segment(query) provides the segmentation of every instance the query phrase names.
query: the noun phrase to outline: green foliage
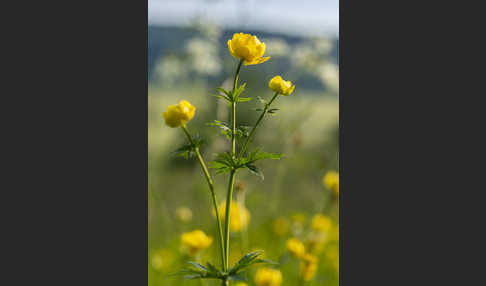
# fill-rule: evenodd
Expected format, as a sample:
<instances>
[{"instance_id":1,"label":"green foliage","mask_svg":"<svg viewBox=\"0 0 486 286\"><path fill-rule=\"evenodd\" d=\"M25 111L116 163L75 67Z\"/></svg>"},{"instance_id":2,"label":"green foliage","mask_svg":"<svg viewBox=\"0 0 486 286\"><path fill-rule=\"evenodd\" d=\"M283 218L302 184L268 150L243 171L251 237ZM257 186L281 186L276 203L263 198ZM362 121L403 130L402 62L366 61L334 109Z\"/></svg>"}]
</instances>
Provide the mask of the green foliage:
<instances>
[{"instance_id":1,"label":"green foliage","mask_svg":"<svg viewBox=\"0 0 486 286\"><path fill-rule=\"evenodd\" d=\"M249 97L240 97L240 96L245 89L246 87L246 83L242 83L234 92L234 94L232 91L228 91L221 87L217 88L221 93L222 94L217 94L213 95L213 96L226 100L230 104L234 102L246 102L251 100L251 98Z\"/></svg>"},{"instance_id":2,"label":"green foliage","mask_svg":"<svg viewBox=\"0 0 486 286\"><path fill-rule=\"evenodd\" d=\"M258 160L267 159L277 160L283 157L283 154L277 153L269 153L260 151L260 149L255 150L257 151L249 152L246 156L242 156L238 158L234 158L229 152L220 153L214 161L209 162L209 167L215 169L217 175L239 169L244 168L248 169L251 173L256 175L264 179L263 172L257 167L253 164Z\"/></svg>"},{"instance_id":3,"label":"green foliage","mask_svg":"<svg viewBox=\"0 0 486 286\"><path fill-rule=\"evenodd\" d=\"M173 155L174 154L184 157L186 159L192 158L196 153L195 154L195 149L201 146L206 142L201 138L197 136L196 135L193 139L193 144L189 143L184 145L173 151Z\"/></svg>"},{"instance_id":4,"label":"green foliage","mask_svg":"<svg viewBox=\"0 0 486 286\"><path fill-rule=\"evenodd\" d=\"M231 140L232 134L232 130L227 123L221 121L215 120L213 122L209 123L207 123L207 125L212 126L216 126L220 128L221 130L221 134L225 135L225 137L229 140ZM237 137L248 137L249 135L249 126L240 126L236 128L235 132Z\"/></svg>"},{"instance_id":5,"label":"green foliage","mask_svg":"<svg viewBox=\"0 0 486 286\"><path fill-rule=\"evenodd\" d=\"M183 275L184 279L188 280L197 279L216 279L232 281L242 281L246 282L246 278L244 274L244 270L249 267L256 264L263 263L277 265L279 264L270 260L262 259L256 259L264 252L261 250L258 251L252 252L245 255L232 267L227 272L223 272L219 270L213 265L207 261L206 267L199 263L191 261L187 262L194 268L185 268L174 274L177 275Z\"/></svg>"},{"instance_id":6,"label":"green foliage","mask_svg":"<svg viewBox=\"0 0 486 286\"><path fill-rule=\"evenodd\" d=\"M277 265L279 264L270 260L262 259L257 259L257 257L261 255L263 252L262 250L257 250L259 251L252 252L245 255L232 267L230 268L228 272L230 275L234 275L240 273L242 270L247 268L255 264L261 263L265 263L270 264Z\"/></svg>"}]
</instances>

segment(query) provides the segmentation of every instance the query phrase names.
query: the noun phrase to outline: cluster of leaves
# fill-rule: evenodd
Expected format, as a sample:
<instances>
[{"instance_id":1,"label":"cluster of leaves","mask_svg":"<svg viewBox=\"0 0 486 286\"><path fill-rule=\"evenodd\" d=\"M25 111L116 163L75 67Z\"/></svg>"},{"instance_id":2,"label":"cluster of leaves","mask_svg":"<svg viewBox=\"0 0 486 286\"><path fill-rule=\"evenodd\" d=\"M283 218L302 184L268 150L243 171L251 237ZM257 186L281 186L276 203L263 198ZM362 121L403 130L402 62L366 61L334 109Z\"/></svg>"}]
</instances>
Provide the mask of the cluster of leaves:
<instances>
[{"instance_id":1,"label":"cluster of leaves","mask_svg":"<svg viewBox=\"0 0 486 286\"><path fill-rule=\"evenodd\" d=\"M196 262L187 262L194 267L185 269L184 269L175 274L180 275L184 275L184 278L189 280L192 279L218 279L226 281L245 281L246 283L246 278L244 274L244 270L249 267L255 264L262 263L277 265L278 263L269 260L256 258L264 252L261 250L257 250L259 251L252 252L245 255L232 267L226 272L218 270L215 266L208 262L204 266Z\"/></svg>"},{"instance_id":2,"label":"cluster of leaves","mask_svg":"<svg viewBox=\"0 0 486 286\"><path fill-rule=\"evenodd\" d=\"M217 89L222 93L220 94L215 94L216 97L226 100L230 105L234 102L246 102L251 100L251 98L249 97L240 97L240 96L245 89L246 85L246 83L242 83L234 92L230 91L226 91L224 88L220 87Z\"/></svg>"},{"instance_id":3,"label":"cluster of leaves","mask_svg":"<svg viewBox=\"0 0 486 286\"><path fill-rule=\"evenodd\" d=\"M257 96L258 100L264 105L264 108L258 108L254 110L259 111L263 111L271 114L275 114L279 109L277 108L269 108L270 104L263 98L259 96Z\"/></svg>"},{"instance_id":4,"label":"cluster of leaves","mask_svg":"<svg viewBox=\"0 0 486 286\"><path fill-rule=\"evenodd\" d=\"M232 171L236 171L237 169L246 168L252 173L264 179L264 176L261 170L255 166L255 162L262 159L270 159L277 160L281 158L284 154L276 153L271 153L263 152L258 149L256 151L250 152L245 156L237 158L233 157L229 152L220 153L214 161L209 162L209 167L215 169L216 169L216 175Z\"/></svg>"},{"instance_id":5,"label":"cluster of leaves","mask_svg":"<svg viewBox=\"0 0 486 286\"><path fill-rule=\"evenodd\" d=\"M199 136L195 136L193 139L193 144L189 143L182 146L177 149L173 152L174 154L179 155L187 159L191 158L196 155L195 150L197 148L198 148L206 142L201 138Z\"/></svg>"},{"instance_id":6,"label":"cluster of leaves","mask_svg":"<svg viewBox=\"0 0 486 286\"><path fill-rule=\"evenodd\" d=\"M232 131L231 127L229 127L227 123L216 120L212 121L214 122L208 123L207 124L207 125L212 126L216 126L220 128L221 129L221 133L226 136L227 140L232 138ZM248 137L249 135L249 131L250 127L248 126L240 126L236 128L235 133L237 137Z\"/></svg>"}]
</instances>

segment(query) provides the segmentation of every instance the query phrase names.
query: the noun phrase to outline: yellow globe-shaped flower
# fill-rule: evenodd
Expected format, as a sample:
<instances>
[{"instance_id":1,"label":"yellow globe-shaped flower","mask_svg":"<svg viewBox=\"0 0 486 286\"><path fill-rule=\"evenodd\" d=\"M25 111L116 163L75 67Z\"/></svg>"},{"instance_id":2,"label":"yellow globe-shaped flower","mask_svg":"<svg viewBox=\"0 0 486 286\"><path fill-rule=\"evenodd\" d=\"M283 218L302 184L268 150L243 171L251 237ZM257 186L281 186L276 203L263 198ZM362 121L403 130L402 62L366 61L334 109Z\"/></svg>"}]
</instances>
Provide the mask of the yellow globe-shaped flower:
<instances>
[{"instance_id":1,"label":"yellow globe-shaped flower","mask_svg":"<svg viewBox=\"0 0 486 286\"><path fill-rule=\"evenodd\" d=\"M213 240L212 237L208 236L201 230L193 230L195 231L184 233L182 234L181 239L182 245L184 249L186 249L189 255L193 255L200 251L205 249L209 247L212 243Z\"/></svg>"},{"instance_id":2,"label":"yellow globe-shaped flower","mask_svg":"<svg viewBox=\"0 0 486 286\"><path fill-rule=\"evenodd\" d=\"M311 280L315 275L317 270L317 258L313 255L309 254L305 254L302 258L301 264L300 267L300 272L304 280L307 281Z\"/></svg>"},{"instance_id":3,"label":"yellow globe-shaped flower","mask_svg":"<svg viewBox=\"0 0 486 286\"><path fill-rule=\"evenodd\" d=\"M230 217L230 230L233 232L239 232L249 224L250 219L250 215L249 211L245 207L240 205L234 201L231 202ZM220 219L225 220L226 202L222 202L218 208Z\"/></svg>"},{"instance_id":4,"label":"yellow globe-shaped flower","mask_svg":"<svg viewBox=\"0 0 486 286\"><path fill-rule=\"evenodd\" d=\"M169 105L167 111L162 114L166 124L170 127L174 128L179 127L186 124L190 120L194 117L196 108L187 101L182 99L179 104L173 105Z\"/></svg>"},{"instance_id":5,"label":"yellow globe-shaped flower","mask_svg":"<svg viewBox=\"0 0 486 286\"><path fill-rule=\"evenodd\" d=\"M296 238L290 238L286 243L286 247L288 251L293 257L298 258L302 257L305 253L305 247L303 243L299 240Z\"/></svg>"},{"instance_id":6,"label":"yellow globe-shaped flower","mask_svg":"<svg viewBox=\"0 0 486 286\"><path fill-rule=\"evenodd\" d=\"M321 214L316 214L313 218L311 223L311 227L314 231L323 232L328 232L332 225L332 222L330 218Z\"/></svg>"},{"instance_id":7,"label":"yellow globe-shaped flower","mask_svg":"<svg viewBox=\"0 0 486 286\"><path fill-rule=\"evenodd\" d=\"M327 188L333 191L337 194L339 194L339 173L334 171L328 171L323 178L323 185Z\"/></svg>"},{"instance_id":8,"label":"yellow globe-shaped flower","mask_svg":"<svg viewBox=\"0 0 486 286\"><path fill-rule=\"evenodd\" d=\"M274 91L277 92L282 95L287 96L291 94L294 90L295 89L295 85L293 85L291 81L287 81L283 80L281 76L275 76L270 80L269 84L269 88Z\"/></svg>"},{"instance_id":9,"label":"yellow globe-shaped flower","mask_svg":"<svg viewBox=\"0 0 486 286\"><path fill-rule=\"evenodd\" d=\"M278 270L270 268L261 268L257 270L257 271L254 278L254 281L257 286L279 286L281 285L283 280L282 275L282 273Z\"/></svg>"},{"instance_id":10,"label":"yellow globe-shaped flower","mask_svg":"<svg viewBox=\"0 0 486 286\"><path fill-rule=\"evenodd\" d=\"M243 60L245 65L253 65L262 63L268 60L271 57L263 57L266 47L266 45L259 40L256 36L250 34L242 33L235 33L232 39L228 41L228 48L232 56L238 59Z\"/></svg>"}]
</instances>

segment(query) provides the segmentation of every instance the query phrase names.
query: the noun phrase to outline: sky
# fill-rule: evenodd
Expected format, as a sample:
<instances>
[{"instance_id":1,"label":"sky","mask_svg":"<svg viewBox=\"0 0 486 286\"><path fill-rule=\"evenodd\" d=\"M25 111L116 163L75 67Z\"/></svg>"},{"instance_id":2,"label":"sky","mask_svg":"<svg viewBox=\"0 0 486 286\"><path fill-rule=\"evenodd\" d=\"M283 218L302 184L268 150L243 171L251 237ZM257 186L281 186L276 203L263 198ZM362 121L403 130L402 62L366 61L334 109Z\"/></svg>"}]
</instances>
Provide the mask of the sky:
<instances>
[{"instance_id":1,"label":"sky","mask_svg":"<svg viewBox=\"0 0 486 286\"><path fill-rule=\"evenodd\" d=\"M148 17L149 25L174 26L181 26L186 25L193 19L199 15L227 28L242 28L286 33L300 35L320 35L337 36L339 32L339 0L148 0Z\"/></svg>"}]
</instances>

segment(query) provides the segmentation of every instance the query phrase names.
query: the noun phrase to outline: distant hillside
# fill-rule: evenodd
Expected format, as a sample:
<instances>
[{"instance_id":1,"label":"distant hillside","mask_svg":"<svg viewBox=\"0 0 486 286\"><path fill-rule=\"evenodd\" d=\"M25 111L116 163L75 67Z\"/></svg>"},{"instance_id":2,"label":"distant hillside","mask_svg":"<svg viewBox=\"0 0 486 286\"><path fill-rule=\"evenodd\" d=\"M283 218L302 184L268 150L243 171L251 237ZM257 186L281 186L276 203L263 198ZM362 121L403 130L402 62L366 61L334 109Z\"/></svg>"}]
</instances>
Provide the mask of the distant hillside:
<instances>
[{"instance_id":1,"label":"distant hillside","mask_svg":"<svg viewBox=\"0 0 486 286\"><path fill-rule=\"evenodd\" d=\"M173 53L179 52L185 41L198 34L195 32L187 29L174 27L169 27L149 26L148 31L148 61L149 77L151 74L155 63L159 56L166 53L175 52ZM302 38L279 34L274 33L236 30L225 30L223 35L221 38L221 45L226 46L226 41L231 38L234 33L239 32L250 32L254 34L257 33L260 38L280 37L286 40L290 44L294 44L302 41ZM336 38L332 55L336 62L338 62L338 41Z\"/></svg>"}]
</instances>

